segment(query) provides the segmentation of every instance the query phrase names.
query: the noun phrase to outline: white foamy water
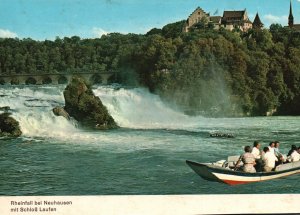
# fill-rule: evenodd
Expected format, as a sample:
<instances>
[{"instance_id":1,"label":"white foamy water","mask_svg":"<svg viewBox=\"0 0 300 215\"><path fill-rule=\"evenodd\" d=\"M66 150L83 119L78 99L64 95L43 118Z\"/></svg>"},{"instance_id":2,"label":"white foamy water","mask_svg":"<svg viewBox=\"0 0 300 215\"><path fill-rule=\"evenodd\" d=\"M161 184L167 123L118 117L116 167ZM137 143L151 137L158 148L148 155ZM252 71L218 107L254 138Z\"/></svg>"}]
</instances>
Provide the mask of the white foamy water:
<instances>
[{"instance_id":1,"label":"white foamy water","mask_svg":"<svg viewBox=\"0 0 300 215\"><path fill-rule=\"evenodd\" d=\"M12 115L19 121L23 135L27 137L32 137L55 138L75 141L96 142L100 140L108 142L118 140L122 142L132 141L130 137L122 137L110 138L106 133L98 132L88 132L80 130L71 122L62 117L57 117L52 113L52 109L56 106L63 106L64 102L63 91L66 86L25 86L19 87L5 86L0 89L0 107L7 106L11 108ZM94 88L94 93L101 98L102 101L119 126L124 128L139 129L193 129L202 117L196 118L192 118L172 109L163 103L159 97L150 93L145 89L138 88L134 89L128 89L98 86Z\"/></svg>"},{"instance_id":2,"label":"white foamy water","mask_svg":"<svg viewBox=\"0 0 300 215\"><path fill-rule=\"evenodd\" d=\"M55 137L63 137L67 134L75 131L76 129L73 124L68 121L62 117L56 117L52 112L52 108L58 105L63 105L64 101L61 87L15 87L17 88L10 87L0 88L0 106L10 106L13 117L20 123L21 130L25 136Z\"/></svg>"},{"instance_id":3,"label":"white foamy water","mask_svg":"<svg viewBox=\"0 0 300 215\"><path fill-rule=\"evenodd\" d=\"M111 114L117 122L121 127L131 128L148 129L159 129L163 128L168 129L186 129L196 127L205 118L201 117L191 117L173 109L164 103L162 101L159 96L149 93L149 91L143 88L126 89L122 88L116 90L112 88L108 87L99 87L94 89L94 93L101 98L102 101L106 106Z\"/></svg>"},{"instance_id":4,"label":"white foamy water","mask_svg":"<svg viewBox=\"0 0 300 215\"><path fill-rule=\"evenodd\" d=\"M267 130L274 132L299 131L299 121L286 118L269 118L265 117L251 118L219 118L191 117L173 109L162 101L159 96L152 94L147 90L142 88L124 89L126 88L115 88L112 86L95 86L93 90L96 96L99 96L102 101L119 126L131 129L155 129L178 130L193 132L212 132L219 131L237 134L243 132L250 128L256 130L258 134ZM72 142L98 143L99 141L119 143L141 142L145 142L145 138L141 137L132 138L121 133L93 132L89 132L76 128L75 124L62 117L53 116L52 109L56 106L63 106L64 102L63 91L66 86L28 86L18 87L6 86L0 88L0 107L9 106L12 110L12 114L19 122L24 136L29 137L33 137L54 138Z\"/></svg>"}]
</instances>

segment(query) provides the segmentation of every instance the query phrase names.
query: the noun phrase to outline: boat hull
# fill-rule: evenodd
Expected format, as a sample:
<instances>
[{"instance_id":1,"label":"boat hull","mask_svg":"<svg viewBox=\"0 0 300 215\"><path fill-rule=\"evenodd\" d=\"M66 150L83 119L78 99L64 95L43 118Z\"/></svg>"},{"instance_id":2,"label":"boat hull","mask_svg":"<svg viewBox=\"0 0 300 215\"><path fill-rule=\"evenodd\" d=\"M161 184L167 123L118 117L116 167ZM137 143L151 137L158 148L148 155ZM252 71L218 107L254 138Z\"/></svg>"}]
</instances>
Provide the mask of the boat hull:
<instances>
[{"instance_id":1,"label":"boat hull","mask_svg":"<svg viewBox=\"0 0 300 215\"><path fill-rule=\"evenodd\" d=\"M224 183L230 185L235 185L244 184L263 181L270 180L287 176L295 174L300 173L300 162L290 163L292 164L285 164L281 166L287 165L285 166L289 168L281 168L281 170L269 172L265 172L249 173L238 171L233 171L233 170L220 167L210 164L199 163L187 160L186 163L200 176L205 179L210 181L214 181Z\"/></svg>"}]
</instances>

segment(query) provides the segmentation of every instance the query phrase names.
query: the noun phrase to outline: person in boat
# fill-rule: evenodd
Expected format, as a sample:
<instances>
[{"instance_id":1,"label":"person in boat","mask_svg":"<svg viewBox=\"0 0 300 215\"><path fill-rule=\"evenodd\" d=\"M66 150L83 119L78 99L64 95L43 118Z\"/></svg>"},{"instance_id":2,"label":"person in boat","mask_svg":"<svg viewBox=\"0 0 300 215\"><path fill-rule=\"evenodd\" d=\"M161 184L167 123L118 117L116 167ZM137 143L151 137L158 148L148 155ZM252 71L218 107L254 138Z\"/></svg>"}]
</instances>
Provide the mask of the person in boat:
<instances>
[{"instance_id":1,"label":"person in boat","mask_svg":"<svg viewBox=\"0 0 300 215\"><path fill-rule=\"evenodd\" d=\"M296 145L292 145L290 150L289 151L287 155L288 157L292 154L296 147L297 149L297 146Z\"/></svg>"},{"instance_id":2,"label":"person in boat","mask_svg":"<svg viewBox=\"0 0 300 215\"><path fill-rule=\"evenodd\" d=\"M300 160L300 154L298 153L298 149L294 144L293 146L292 144L291 149L288 155L287 160L289 162L295 162Z\"/></svg>"},{"instance_id":3,"label":"person in boat","mask_svg":"<svg viewBox=\"0 0 300 215\"><path fill-rule=\"evenodd\" d=\"M284 161L284 156L280 153L279 148L279 141L274 141L274 151L276 158L277 156L278 161L275 162L275 166L277 166L283 163Z\"/></svg>"},{"instance_id":4,"label":"person in boat","mask_svg":"<svg viewBox=\"0 0 300 215\"><path fill-rule=\"evenodd\" d=\"M279 141L274 141L274 152L277 157L280 155L282 154L279 152Z\"/></svg>"},{"instance_id":5,"label":"person in boat","mask_svg":"<svg viewBox=\"0 0 300 215\"><path fill-rule=\"evenodd\" d=\"M261 145L258 141L254 141L252 150L251 152L253 155L254 156L256 165L254 166L256 170L256 171L260 171L262 166L262 162L260 149Z\"/></svg>"},{"instance_id":6,"label":"person in boat","mask_svg":"<svg viewBox=\"0 0 300 215\"><path fill-rule=\"evenodd\" d=\"M277 157L275 155L272 151L271 152L269 147L264 147L263 152L264 150L263 161L264 165L263 170L266 172L271 172L275 167L275 162L278 161Z\"/></svg>"},{"instance_id":7,"label":"person in boat","mask_svg":"<svg viewBox=\"0 0 300 215\"><path fill-rule=\"evenodd\" d=\"M241 156L239 160L236 165L236 168L240 162L241 161L245 164L243 165L242 169L244 172L248 172L252 173L256 172L255 167L254 169L255 162L255 158L253 154L251 152L251 147L249 146L245 146L244 149L245 153L242 155Z\"/></svg>"},{"instance_id":8,"label":"person in boat","mask_svg":"<svg viewBox=\"0 0 300 215\"><path fill-rule=\"evenodd\" d=\"M275 154L275 142L273 141L271 142L270 142L268 147L271 153Z\"/></svg>"}]
</instances>

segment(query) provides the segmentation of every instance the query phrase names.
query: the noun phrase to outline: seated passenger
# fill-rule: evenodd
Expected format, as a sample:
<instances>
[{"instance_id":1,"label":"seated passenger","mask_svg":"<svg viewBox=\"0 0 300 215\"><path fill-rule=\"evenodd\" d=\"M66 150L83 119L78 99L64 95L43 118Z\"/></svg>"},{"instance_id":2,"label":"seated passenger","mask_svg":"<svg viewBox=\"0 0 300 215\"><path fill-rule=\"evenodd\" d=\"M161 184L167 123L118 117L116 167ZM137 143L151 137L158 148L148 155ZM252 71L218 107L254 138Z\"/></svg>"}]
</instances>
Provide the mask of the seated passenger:
<instances>
[{"instance_id":1,"label":"seated passenger","mask_svg":"<svg viewBox=\"0 0 300 215\"><path fill-rule=\"evenodd\" d=\"M258 141L254 141L253 146L251 153L252 154L253 154L255 159L256 165L254 166L256 170L257 171L261 171L262 165L261 155L260 150L259 151L261 145Z\"/></svg>"},{"instance_id":2,"label":"seated passenger","mask_svg":"<svg viewBox=\"0 0 300 215\"><path fill-rule=\"evenodd\" d=\"M292 145L291 149L287 158L287 161L290 162L295 162L300 160L300 154L298 152L298 148L294 145Z\"/></svg>"},{"instance_id":3,"label":"seated passenger","mask_svg":"<svg viewBox=\"0 0 300 215\"><path fill-rule=\"evenodd\" d=\"M275 154L275 142L274 141L270 142L270 143L268 147L271 153Z\"/></svg>"},{"instance_id":4,"label":"seated passenger","mask_svg":"<svg viewBox=\"0 0 300 215\"><path fill-rule=\"evenodd\" d=\"M254 141L253 146L251 153L254 155L255 159L261 159L261 157L260 150L259 150L261 145L258 141Z\"/></svg>"},{"instance_id":5,"label":"seated passenger","mask_svg":"<svg viewBox=\"0 0 300 215\"><path fill-rule=\"evenodd\" d=\"M291 155L295 148L297 148L297 146L296 145L292 145L290 150L289 151L287 155L289 157Z\"/></svg>"},{"instance_id":6,"label":"seated passenger","mask_svg":"<svg viewBox=\"0 0 300 215\"><path fill-rule=\"evenodd\" d=\"M275 166L277 166L281 164L285 161L284 156L280 153L279 148L279 141L275 141L274 144L275 144L274 147L275 156L277 157L278 161L275 162Z\"/></svg>"},{"instance_id":7,"label":"seated passenger","mask_svg":"<svg viewBox=\"0 0 300 215\"><path fill-rule=\"evenodd\" d=\"M251 147L249 146L245 146L244 150L245 152L241 157L242 162L244 163L243 167L243 171L245 172L249 172L251 173L256 172L255 167L254 169L255 162L255 158L253 154L251 154Z\"/></svg>"},{"instance_id":8,"label":"seated passenger","mask_svg":"<svg viewBox=\"0 0 300 215\"><path fill-rule=\"evenodd\" d=\"M264 163L264 168L263 168L265 172L269 172L273 170L275 167L275 162L278 161L278 160L274 153L270 151L269 147L264 147L263 151L264 151L263 161Z\"/></svg>"},{"instance_id":9,"label":"seated passenger","mask_svg":"<svg viewBox=\"0 0 300 215\"><path fill-rule=\"evenodd\" d=\"M275 154L277 157L281 155L280 151L279 150L279 141L275 141L274 144L274 150Z\"/></svg>"}]
</instances>

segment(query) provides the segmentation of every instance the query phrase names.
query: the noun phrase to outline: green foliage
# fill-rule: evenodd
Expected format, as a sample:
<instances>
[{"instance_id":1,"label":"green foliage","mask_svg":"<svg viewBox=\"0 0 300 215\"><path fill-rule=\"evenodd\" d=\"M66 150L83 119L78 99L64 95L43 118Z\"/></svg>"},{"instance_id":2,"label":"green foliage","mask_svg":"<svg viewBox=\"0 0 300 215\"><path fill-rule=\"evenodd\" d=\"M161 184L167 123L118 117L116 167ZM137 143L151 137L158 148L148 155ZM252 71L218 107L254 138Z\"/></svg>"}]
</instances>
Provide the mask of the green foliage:
<instances>
[{"instance_id":1,"label":"green foliage","mask_svg":"<svg viewBox=\"0 0 300 215\"><path fill-rule=\"evenodd\" d=\"M300 33L277 24L271 25L269 30L253 29L245 33L238 31L231 32L223 28L216 30L207 24L207 20L202 20L190 33L182 33L184 21L168 24L161 29L153 28L145 35L111 33L98 39L82 39L78 37L64 38L58 38L54 41L36 41L29 39L0 39L0 74L29 73L67 72L74 73L81 71L119 71L118 75L112 80L128 85L140 85L148 87L151 91L159 94L164 99L191 113L197 113L213 115L262 115L277 110L277 114L300 114ZM83 111L87 107L82 104Z\"/></svg>"},{"instance_id":2,"label":"green foliage","mask_svg":"<svg viewBox=\"0 0 300 215\"><path fill-rule=\"evenodd\" d=\"M179 36L180 36L181 33L185 22L185 20L181 20L183 21L176 22L174 23L168 24L162 28L162 35L166 38L175 38Z\"/></svg>"},{"instance_id":3,"label":"green foliage","mask_svg":"<svg viewBox=\"0 0 300 215\"><path fill-rule=\"evenodd\" d=\"M146 33L146 36L148 36L156 34L161 34L162 32L162 30L157 28L154 28L152 29Z\"/></svg>"},{"instance_id":4,"label":"green foliage","mask_svg":"<svg viewBox=\"0 0 300 215\"><path fill-rule=\"evenodd\" d=\"M117 126L113 118L109 115L108 111L99 98L94 95L89 85L88 87L82 78L74 77L71 82L64 91L65 103L65 109L69 115L73 117L78 121L84 126L90 127L92 128L103 129L116 128Z\"/></svg>"}]
</instances>

